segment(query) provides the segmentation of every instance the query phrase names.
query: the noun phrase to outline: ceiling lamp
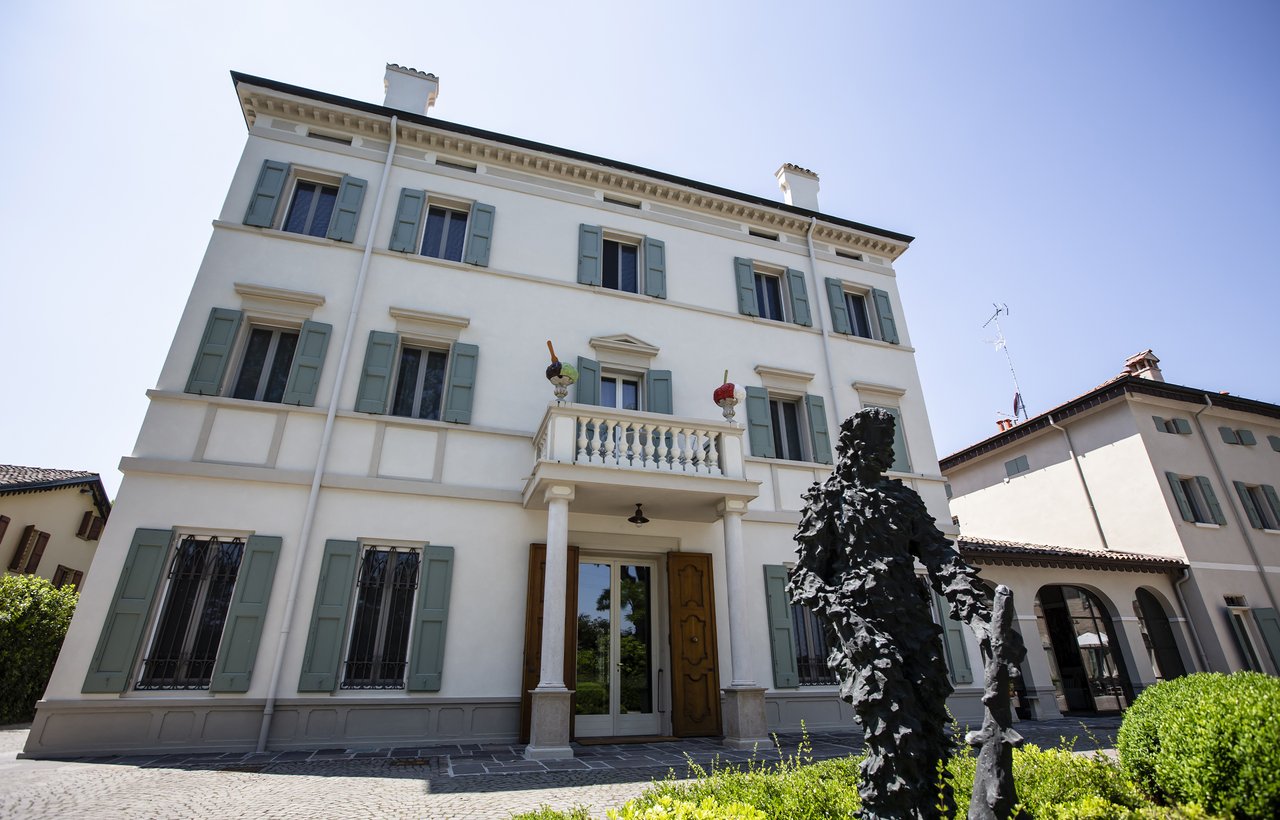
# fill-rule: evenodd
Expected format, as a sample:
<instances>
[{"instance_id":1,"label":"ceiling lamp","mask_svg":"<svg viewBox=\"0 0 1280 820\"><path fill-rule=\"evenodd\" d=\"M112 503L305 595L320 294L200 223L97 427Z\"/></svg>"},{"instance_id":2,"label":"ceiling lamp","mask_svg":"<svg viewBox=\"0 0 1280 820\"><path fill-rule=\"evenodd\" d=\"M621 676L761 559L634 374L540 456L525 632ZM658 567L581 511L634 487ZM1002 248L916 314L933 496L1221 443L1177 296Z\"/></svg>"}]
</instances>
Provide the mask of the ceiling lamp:
<instances>
[{"instance_id":1,"label":"ceiling lamp","mask_svg":"<svg viewBox=\"0 0 1280 820\"><path fill-rule=\"evenodd\" d=\"M649 522L649 520L643 513L641 503L637 503L635 513L630 517L627 520L638 528Z\"/></svg>"}]
</instances>

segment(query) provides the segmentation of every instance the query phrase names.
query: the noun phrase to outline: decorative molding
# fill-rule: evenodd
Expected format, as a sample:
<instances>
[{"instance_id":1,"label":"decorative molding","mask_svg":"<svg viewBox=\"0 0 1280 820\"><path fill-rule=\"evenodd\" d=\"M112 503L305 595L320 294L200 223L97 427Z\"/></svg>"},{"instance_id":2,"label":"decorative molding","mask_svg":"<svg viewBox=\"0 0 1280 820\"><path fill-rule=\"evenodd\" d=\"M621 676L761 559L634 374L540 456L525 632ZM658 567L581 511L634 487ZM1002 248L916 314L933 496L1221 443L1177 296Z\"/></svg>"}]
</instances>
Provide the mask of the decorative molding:
<instances>
[{"instance_id":1,"label":"decorative molding","mask_svg":"<svg viewBox=\"0 0 1280 820\"><path fill-rule=\"evenodd\" d=\"M603 364L626 366L648 369L661 349L630 334L620 334L606 337L593 337L588 344L595 352L598 360Z\"/></svg>"},{"instance_id":2,"label":"decorative molding","mask_svg":"<svg viewBox=\"0 0 1280 820\"><path fill-rule=\"evenodd\" d=\"M807 392L815 374L807 372L772 366L758 365L753 369L759 376L764 387L777 390Z\"/></svg>"},{"instance_id":3,"label":"decorative molding","mask_svg":"<svg viewBox=\"0 0 1280 820\"><path fill-rule=\"evenodd\" d=\"M233 289L241 298L241 308L260 318L275 318L287 320L310 319L317 308L323 306L326 301L324 295L257 284L236 282Z\"/></svg>"},{"instance_id":4,"label":"decorative molding","mask_svg":"<svg viewBox=\"0 0 1280 820\"><path fill-rule=\"evenodd\" d=\"M396 321L396 329L399 333L414 336L434 338L457 342L463 330L470 326L470 318L460 317L394 306L389 308L388 312Z\"/></svg>"},{"instance_id":5,"label":"decorative molding","mask_svg":"<svg viewBox=\"0 0 1280 820\"><path fill-rule=\"evenodd\" d=\"M896 387L882 384L860 381L856 381L851 384L854 389L860 396L865 393L878 395L883 397L900 398L904 396L907 391L903 388Z\"/></svg>"}]
</instances>

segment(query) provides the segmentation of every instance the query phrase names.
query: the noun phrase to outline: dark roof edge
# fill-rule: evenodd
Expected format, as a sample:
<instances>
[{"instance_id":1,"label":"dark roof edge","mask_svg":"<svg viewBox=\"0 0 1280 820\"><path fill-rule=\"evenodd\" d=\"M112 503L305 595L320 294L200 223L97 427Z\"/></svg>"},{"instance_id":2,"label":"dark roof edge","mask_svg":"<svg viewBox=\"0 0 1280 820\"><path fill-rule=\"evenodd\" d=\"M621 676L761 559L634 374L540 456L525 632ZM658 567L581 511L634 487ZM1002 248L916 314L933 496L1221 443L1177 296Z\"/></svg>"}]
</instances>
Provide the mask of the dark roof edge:
<instances>
[{"instance_id":1,"label":"dark roof edge","mask_svg":"<svg viewBox=\"0 0 1280 820\"><path fill-rule=\"evenodd\" d=\"M92 475L48 481L31 482L20 484L0 486L0 495L20 494L49 491L80 485L90 485L95 504L104 520L110 515L111 503L99 474Z\"/></svg>"},{"instance_id":2,"label":"dark roof edge","mask_svg":"<svg viewBox=\"0 0 1280 820\"><path fill-rule=\"evenodd\" d=\"M530 150L559 155L570 159L588 162L701 190L718 196L744 201L758 206L772 208L808 218L815 218L837 225L909 244L915 237L748 194L635 165L538 142L442 120L326 93L235 71L230 71L233 84L245 83L387 117L395 116L402 120L483 139L506 143Z\"/></svg>"},{"instance_id":3,"label":"dark roof edge","mask_svg":"<svg viewBox=\"0 0 1280 820\"><path fill-rule=\"evenodd\" d=\"M1137 572L1162 573L1180 572L1189 565L1176 558L1142 557L1123 555L1102 556L1094 554L1072 555L1064 551L1028 548L1003 549L995 546L968 543L961 537L957 542L958 551L966 558L972 561L1017 566L1048 566L1054 568L1113 570L1123 569Z\"/></svg>"},{"instance_id":4,"label":"dark roof edge","mask_svg":"<svg viewBox=\"0 0 1280 820\"><path fill-rule=\"evenodd\" d=\"M1125 375L1112 380L1079 397L1060 405L1009 429L939 460L940 469L944 472L958 465L998 449L1050 426L1049 420L1060 421L1131 392L1233 410L1280 419L1280 405L1203 390L1129 375Z\"/></svg>"}]
</instances>

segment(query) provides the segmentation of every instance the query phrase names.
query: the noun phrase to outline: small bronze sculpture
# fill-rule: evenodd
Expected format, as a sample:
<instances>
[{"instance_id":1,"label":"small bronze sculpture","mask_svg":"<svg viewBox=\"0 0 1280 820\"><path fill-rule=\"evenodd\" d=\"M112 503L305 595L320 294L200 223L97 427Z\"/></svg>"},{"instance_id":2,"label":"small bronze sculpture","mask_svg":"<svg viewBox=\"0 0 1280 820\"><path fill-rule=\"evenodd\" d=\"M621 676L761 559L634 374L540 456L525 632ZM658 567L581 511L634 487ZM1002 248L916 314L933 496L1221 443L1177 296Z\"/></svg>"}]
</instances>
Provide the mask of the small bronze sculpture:
<instances>
[{"instance_id":1,"label":"small bronze sculpture","mask_svg":"<svg viewBox=\"0 0 1280 820\"><path fill-rule=\"evenodd\" d=\"M931 618L927 588L915 571L916 560L926 569L927 583L950 603L950 617L971 626L986 657L992 657L991 595L939 530L918 495L900 481L883 476L893 463L894 417L886 411L868 407L842 423L833 474L805 494L806 505L796 537L799 558L787 584L791 599L813 610L835 638L828 662L841 678L841 697L852 705L862 727L868 755L861 767L863 817L927 819L953 816L956 801L951 787L941 776L952 745L947 733L946 697L953 691L942 656L941 629ZM1021 649L1020 637L1010 630L1003 638L1008 658ZM1009 686L1005 677L1006 712Z\"/></svg>"}]
</instances>

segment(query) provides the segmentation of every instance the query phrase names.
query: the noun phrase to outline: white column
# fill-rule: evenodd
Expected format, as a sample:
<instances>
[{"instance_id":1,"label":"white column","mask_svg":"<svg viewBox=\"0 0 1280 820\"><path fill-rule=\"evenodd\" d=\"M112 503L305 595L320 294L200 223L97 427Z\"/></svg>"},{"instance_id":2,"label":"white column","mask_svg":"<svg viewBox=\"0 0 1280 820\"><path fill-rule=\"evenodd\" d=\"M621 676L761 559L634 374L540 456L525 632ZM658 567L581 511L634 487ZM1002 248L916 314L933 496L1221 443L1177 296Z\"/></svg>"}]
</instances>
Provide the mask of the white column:
<instances>
[{"instance_id":1,"label":"white column","mask_svg":"<svg viewBox=\"0 0 1280 820\"><path fill-rule=\"evenodd\" d=\"M546 561L543 603L543 621L540 675L538 689L564 689L564 633L567 575L568 508L575 493L572 485L554 485L547 488L544 497L548 504L546 547Z\"/></svg>"},{"instance_id":2,"label":"white column","mask_svg":"<svg viewBox=\"0 0 1280 820\"><path fill-rule=\"evenodd\" d=\"M745 501L726 499L718 507L717 512L722 516L725 543L726 583L728 591L729 633L731 657L731 688L745 688L756 687L752 671L751 644L748 631L744 546L742 530L742 517L748 505Z\"/></svg>"}]
</instances>

